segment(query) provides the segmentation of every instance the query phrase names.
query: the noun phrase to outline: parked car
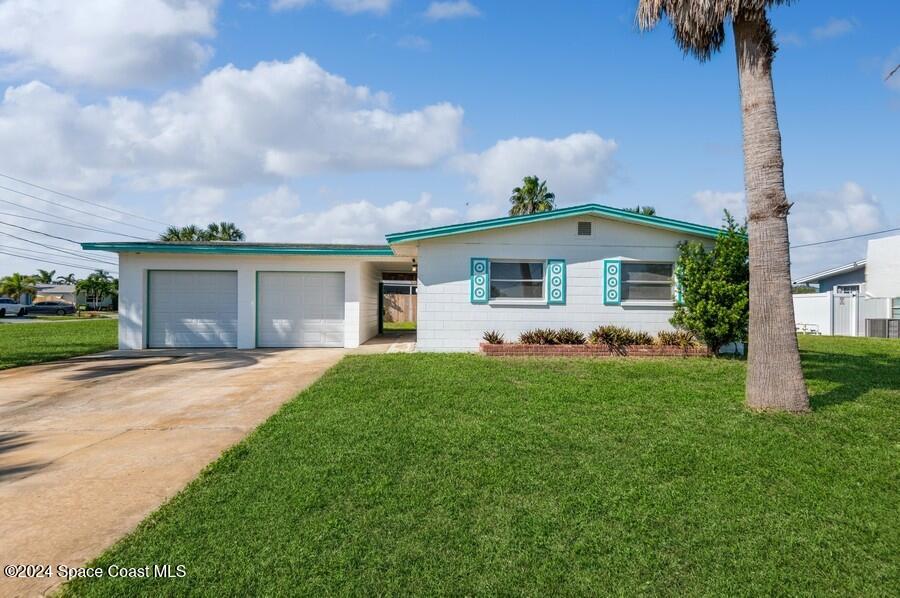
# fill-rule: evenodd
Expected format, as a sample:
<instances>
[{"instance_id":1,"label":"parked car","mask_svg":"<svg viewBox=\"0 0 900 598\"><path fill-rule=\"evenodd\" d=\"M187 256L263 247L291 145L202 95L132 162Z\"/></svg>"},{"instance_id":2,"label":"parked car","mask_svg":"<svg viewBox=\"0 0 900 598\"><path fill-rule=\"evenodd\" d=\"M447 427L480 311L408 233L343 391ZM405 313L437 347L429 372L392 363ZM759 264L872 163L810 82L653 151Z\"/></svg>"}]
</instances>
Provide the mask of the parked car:
<instances>
[{"instance_id":1,"label":"parked car","mask_svg":"<svg viewBox=\"0 0 900 598\"><path fill-rule=\"evenodd\" d=\"M9 298L0 298L0 317L4 317L7 315L15 315L19 317L26 315L28 312L28 307Z\"/></svg>"},{"instance_id":2,"label":"parked car","mask_svg":"<svg viewBox=\"0 0 900 598\"><path fill-rule=\"evenodd\" d=\"M56 301L40 301L42 302L37 302L27 307L27 312L30 314L50 314L61 315L74 314L76 310L74 305L66 302Z\"/></svg>"}]
</instances>

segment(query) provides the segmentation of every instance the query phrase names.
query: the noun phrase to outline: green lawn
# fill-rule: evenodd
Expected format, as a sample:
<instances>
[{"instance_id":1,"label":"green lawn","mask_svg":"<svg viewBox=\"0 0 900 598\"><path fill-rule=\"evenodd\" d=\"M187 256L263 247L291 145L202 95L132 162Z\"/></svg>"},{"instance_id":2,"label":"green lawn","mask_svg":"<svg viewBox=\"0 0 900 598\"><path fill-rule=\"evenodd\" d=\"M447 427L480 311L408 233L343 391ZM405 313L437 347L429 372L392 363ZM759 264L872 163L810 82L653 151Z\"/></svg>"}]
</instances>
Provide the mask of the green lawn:
<instances>
[{"instance_id":1,"label":"green lawn","mask_svg":"<svg viewBox=\"0 0 900 598\"><path fill-rule=\"evenodd\" d=\"M752 414L741 407L745 362L730 359L606 360L494 360L474 355L399 354L349 357L205 471L195 482L94 563L99 566L185 565L185 579L80 580L66 589L76 595L398 595L550 594L779 595L890 595L900 586L900 499L900 341L806 337L800 339L814 410L806 416Z\"/></svg>"},{"instance_id":2,"label":"green lawn","mask_svg":"<svg viewBox=\"0 0 900 598\"><path fill-rule=\"evenodd\" d=\"M383 329L385 332L396 331L412 331L416 330L416 322L412 321L407 322L383 322Z\"/></svg>"},{"instance_id":3,"label":"green lawn","mask_svg":"<svg viewBox=\"0 0 900 598\"><path fill-rule=\"evenodd\" d=\"M117 347L117 320L113 319L77 321L22 324L12 324L0 323L0 369L8 368L55 360L113 349Z\"/></svg>"}]
</instances>

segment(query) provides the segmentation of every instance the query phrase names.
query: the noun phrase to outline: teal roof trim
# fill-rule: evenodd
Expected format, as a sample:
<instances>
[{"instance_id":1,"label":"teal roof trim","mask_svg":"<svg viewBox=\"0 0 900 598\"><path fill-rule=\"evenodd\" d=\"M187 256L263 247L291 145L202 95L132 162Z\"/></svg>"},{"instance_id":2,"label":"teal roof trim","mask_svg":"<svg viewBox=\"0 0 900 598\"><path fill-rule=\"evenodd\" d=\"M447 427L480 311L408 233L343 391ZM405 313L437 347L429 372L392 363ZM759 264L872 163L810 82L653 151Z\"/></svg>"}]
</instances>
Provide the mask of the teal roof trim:
<instances>
[{"instance_id":1,"label":"teal roof trim","mask_svg":"<svg viewBox=\"0 0 900 598\"><path fill-rule=\"evenodd\" d=\"M389 234L385 237L389 244L395 244L446 236L487 230L582 215L594 215L636 224L681 232L703 237L716 238L722 229L656 216L648 216L598 204L587 204L527 215L506 217Z\"/></svg>"},{"instance_id":2,"label":"teal roof trim","mask_svg":"<svg viewBox=\"0 0 900 598\"><path fill-rule=\"evenodd\" d=\"M82 249L114 252L119 253L127 252L213 254L237 254L241 255L264 254L321 255L376 256L394 256L393 250L388 246L367 247L363 248L357 247L321 247L261 246L249 244L237 243L230 245L182 244L127 242L90 242L81 244Z\"/></svg>"}]
</instances>

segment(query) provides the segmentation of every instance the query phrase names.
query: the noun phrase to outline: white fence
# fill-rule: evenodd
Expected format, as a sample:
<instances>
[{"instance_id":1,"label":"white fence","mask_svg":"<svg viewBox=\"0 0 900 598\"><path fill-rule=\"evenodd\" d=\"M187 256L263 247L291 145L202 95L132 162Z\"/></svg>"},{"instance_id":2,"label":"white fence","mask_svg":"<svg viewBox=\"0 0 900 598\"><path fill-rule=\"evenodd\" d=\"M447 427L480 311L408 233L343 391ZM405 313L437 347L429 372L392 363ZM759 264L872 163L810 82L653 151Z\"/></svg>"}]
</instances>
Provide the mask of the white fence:
<instances>
[{"instance_id":1,"label":"white fence","mask_svg":"<svg viewBox=\"0 0 900 598\"><path fill-rule=\"evenodd\" d=\"M825 293L793 295L796 327L798 331L815 334L851 336L865 336L866 319L890 318L890 300L883 298L867 298L852 294L837 294L829 291Z\"/></svg>"}]
</instances>

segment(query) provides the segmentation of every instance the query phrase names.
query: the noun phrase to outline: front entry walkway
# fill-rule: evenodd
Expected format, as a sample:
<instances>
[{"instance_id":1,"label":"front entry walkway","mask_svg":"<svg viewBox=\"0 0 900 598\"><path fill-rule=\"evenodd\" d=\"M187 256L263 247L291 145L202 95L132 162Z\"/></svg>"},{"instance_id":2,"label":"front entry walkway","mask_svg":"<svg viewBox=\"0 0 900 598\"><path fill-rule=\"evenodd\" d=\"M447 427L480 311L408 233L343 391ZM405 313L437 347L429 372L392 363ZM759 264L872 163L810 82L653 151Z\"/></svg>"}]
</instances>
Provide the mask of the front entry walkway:
<instances>
[{"instance_id":1,"label":"front entry walkway","mask_svg":"<svg viewBox=\"0 0 900 598\"><path fill-rule=\"evenodd\" d=\"M183 487L224 450L233 445L333 365L347 352L342 349L296 349L290 350L149 351L136 353L112 352L0 372L0 506L0 553L5 564L40 564L80 566L107 548ZM0 596L33 595L48 591L62 581L58 578L10 579L0 577Z\"/></svg>"},{"instance_id":2,"label":"front entry walkway","mask_svg":"<svg viewBox=\"0 0 900 598\"><path fill-rule=\"evenodd\" d=\"M399 331L397 332L385 332L371 339L352 352L356 354L389 353L407 353L415 351L416 343L416 331Z\"/></svg>"}]
</instances>

